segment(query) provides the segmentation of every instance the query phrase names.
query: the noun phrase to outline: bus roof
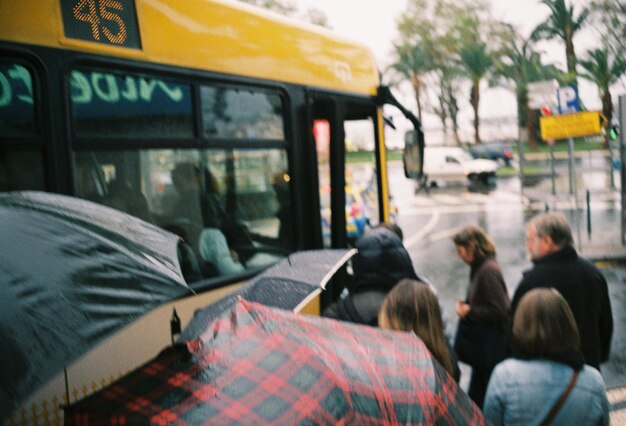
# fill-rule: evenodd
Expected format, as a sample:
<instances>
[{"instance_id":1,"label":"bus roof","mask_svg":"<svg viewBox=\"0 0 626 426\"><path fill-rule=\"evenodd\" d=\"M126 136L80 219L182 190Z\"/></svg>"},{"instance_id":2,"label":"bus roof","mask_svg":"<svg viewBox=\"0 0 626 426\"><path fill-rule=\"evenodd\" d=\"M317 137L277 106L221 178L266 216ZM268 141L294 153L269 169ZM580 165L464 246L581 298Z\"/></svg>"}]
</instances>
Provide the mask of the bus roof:
<instances>
[{"instance_id":1,"label":"bus roof","mask_svg":"<svg viewBox=\"0 0 626 426\"><path fill-rule=\"evenodd\" d=\"M299 84L367 95L375 95L379 80L374 57L371 51L363 45L343 39L322 28L288 19L252 6L227 0L114 0L105 5L104 0L1 0L0 5L0 40L45 46L172 65L269 80Z\"/></svg>"}]
</instances>

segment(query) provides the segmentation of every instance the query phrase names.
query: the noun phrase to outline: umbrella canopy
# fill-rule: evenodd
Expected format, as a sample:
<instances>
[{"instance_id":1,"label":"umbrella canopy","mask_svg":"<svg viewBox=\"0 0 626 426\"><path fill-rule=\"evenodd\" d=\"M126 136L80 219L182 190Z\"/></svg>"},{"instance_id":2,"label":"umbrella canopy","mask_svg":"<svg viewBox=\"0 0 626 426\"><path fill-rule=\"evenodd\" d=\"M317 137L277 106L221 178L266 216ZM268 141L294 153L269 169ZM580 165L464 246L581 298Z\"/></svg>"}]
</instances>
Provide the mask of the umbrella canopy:
<instances>
[{"instance_id":1,"label":"umbrella canopy","mask_svg":"<svg viewBox=\"0 0 626 426\"><path fill-rule=\"evenodd\" d=\"M485 424L481 412L431 355L421 340L412 333L397 332L303 315L240 300L206 329L199 339L169 348L153 360L97 393L66 408L65 425L156 424L195 425L202 424L252 424L256 425L295 424Z\"/></svg>"},{"instance_id":2,"label":"umbrella canopy","mask_svg":"<svg viewBox=\"0 0 626 426\"><path fill-rule=\"evenodd\" d=\"M33 192L0 193L0 321L0 339L2 346L0 353L0 421L32 393L70 363L102 340L154 307L179 296L191 293L181 274L177 258L178 237L124 213L91 202L56 194Z\"/></svg>"},{"instance_id":3,"label":"umbrella canopy","mask_svg":"<svg viewBox=\"0 0 626 426\"><path fill-rule=\"evenodd\" d=\"M208 325L225 311L231 308L239 297L269 306L292 310L298 312L300 306L304 305L323 289L336 272L340 268L357 252L353 249L326 249L322 250L301 251L289 255L280 262L249 281L238 290L226 296L217 302L197 311L192 319L180 336L179 341L191 340L199 337L206 329Z\"/></svg>"}]
</instances>

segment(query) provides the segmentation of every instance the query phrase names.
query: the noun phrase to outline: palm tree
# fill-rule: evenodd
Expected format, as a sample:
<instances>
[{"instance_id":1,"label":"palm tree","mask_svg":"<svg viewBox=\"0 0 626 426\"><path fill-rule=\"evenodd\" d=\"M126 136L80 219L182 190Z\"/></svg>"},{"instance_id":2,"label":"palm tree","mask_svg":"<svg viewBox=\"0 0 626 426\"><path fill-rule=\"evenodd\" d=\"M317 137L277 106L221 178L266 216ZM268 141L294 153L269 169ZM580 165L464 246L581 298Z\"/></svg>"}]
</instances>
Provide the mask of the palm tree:
<instances>
[{"instance_id":1,"label":"palm tree","mask_svg":"<svg viewBox=\"0 0 626 426\"><path fill-rule=\"evenodd\" d=\"M614 55L609 52L608 48L604 48L592 50L587 52L588 59L579 61L580 66L585 70L580 75L584 78L596 84L602 103L602 114L607 118L606 127L605 147L608 146L609 136L608 127L610 125L613 115L613 104L610 89L611 85L618 81L619 78L626 73L626 61L623 57Z\"/></svg>"},{"instance_id":2,"label":"palm tree","mask_svg":"<svg viewBox=\"0 0 626 426\"><path fill-rule=\"evenodd\" d=\"M549 40L555 38L561 39L565 45L565 51L567 63L568 80L576 84L577 80L576 64L577 60L573 40L575 35L584 25L590 12L588 8L583 8L576 17L573 6L567 6L564 0L542 0L542 3L549 7L551 12L546 21L538 25L531 34L531 38L536 41L542 39Z\"/></svg>"},{"instance_id":3,"label":"palm tree","mask_svg":"<svg viewBox=\"0 0 626 426\"><path fill-rule=\"evenodd\" d=\"M460 58L460 64L471 81L472 85L470 97L470 102L474 111L474 135L475 143L480 143L479 125L480 125L479 115L480 93L480 82L487 74L493 65L493 58L488 52L486 44L481 42L475 43L468 43L461 47L459 54Z\"/></svg>"},{"instance_id":4,"label":"palm tree","mask_svg":"<svg viewBox=\"0 0 626 426\"><path fill-rule=\"evenodd\" d=\"M419 121L422 121L422 90L424 85L423 80L424 75L432 70L432 63L431 56L428 49L423 43L418 42L416 43L406 43L395 46L396 60L389 68L397 73L402 80L410 81L414 91L417 105Z\"/></svg>"},{"instance_id":5,"label":"palm tree","mask_svg":"<svg viewBox=\"0 0 626 426\"><path fill-rule=\"evenodd\" d=\"M495 65L493 74L498 83L506 87L508 82L512 82L515 87L510 89L515 90L517 103L518 117L518 124L521 130L525 126L529 145L531 150L537 150L537 115L536 111L528 107L528 83L544 80L549 80L553 79L562 80L562 72L553 65L542 64L540 54L533 49L533 43L531 39L526 39L519 36L513 28L509 26L508 40L498 61Z\"/></svg>"}]
</instances>

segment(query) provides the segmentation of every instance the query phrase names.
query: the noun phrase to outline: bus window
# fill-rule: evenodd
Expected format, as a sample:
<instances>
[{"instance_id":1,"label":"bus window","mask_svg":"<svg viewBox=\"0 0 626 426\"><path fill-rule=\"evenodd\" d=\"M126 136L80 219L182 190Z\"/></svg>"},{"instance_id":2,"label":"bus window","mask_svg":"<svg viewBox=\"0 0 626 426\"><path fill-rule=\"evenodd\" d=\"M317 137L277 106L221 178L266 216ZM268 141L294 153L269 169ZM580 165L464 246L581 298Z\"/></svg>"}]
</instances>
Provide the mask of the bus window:
<instances>
[{"instance_id":1,"label":"bus window","mask_svg":"<svg viewBox=\"0 0 626 426\"><path fill-rule=\"evenodd\" d=\"M28 70L24 67L15 63L5 62L0 62L0 138L33 136L36 134L32 78Z\"/></svg>"},{"instance_id":2,"label":"bus window","mask_svg":"<svg viewBox=\"0 0 626 426\"><path fill-rule=\"evenodd\" d=\"M345 230L348 243L352 244L368 227L376 225L379 221L380 213L378 190L378 179L376 171L375 134L375 127L371 118L344 120L344 136L345 164L343 180L345 186L344 197L345 216L346 224ZM313 131L316 144L318 165L319 187L323 240L324 247L332 247L331 231L332 226L331 198L333 187L330 166L330 155L331 133L329 121L324 119L319 119L314 121Z\"/></svg>"},{"instance_id":3,"label":"bus window","mask_svg":"<svg viewBox=\"0 0 626 426\"><path fill-rule=\"evenodd\" d=\"M213 87L203 86L200 91L202 115L203 133L205 138L259 139L266 140L284 140L284 131L282 101L279 94L267 91L229 88L218 86Z\"/></svg>"},{"instance_id":4,"label":"bus window","mask_svg":"<svg viewBox=\"0 0 626 426\"><path fill-rule=\"evenodd\" d=\"M0 191L35 190L45 190L43 162L42 153L38 150L7 150L0 147Z\"/></svg>"},{"instance_id":5,"label":"bus window","mask_svg":"<svg viewBox=\"0 0 626 426\"><path fill-rule=\"evenodd\" d=\"M332 243L331 236L331 225L332 221L331 206L331 194L332 190L331 185L330 160L330 124L328 120L324 119L319 119L314 121L313 128L313 132L317 154L319 186L319 192L321 213L323 242L324 247L330 248Z\"/></svg>"},{"instance_id":6,"label":"bus window","mask_svg":"<svg viewBox=\"0 0 626 426\"><path fill-rule=\"evenodd\" d=\"M375 127L371 118L359 120L352 120L344 122L346 160L345 185L347 232L348 240L352 241L362 234L368 226L378 225L380 215L377 176L376 169L375 136Z\"/></svg>"},{"instance_id":7,"label":"bus window","mask_svg":"<svg viewBox=\"0 0 626 426\"><path fill-rule=\"evenodd\" d=\"M76 192L78 196L107 205L153 223L177 234L185 241L200 267L201 277L208 278L242 272L247 269L266 266L277 261L293 247L292 216L286 151L277 149L239 150L152 149L140 150L77 152L75 157ZM216 253L216 247L224 247L223 253Z\"/></svg>"},{"instance_id":8,"label":"bus window","mask_svg":"<svg viewBox=\"0 0 626 426\"><path fill-rule=\"evenodd\" d=\"M45 185L43 159L40 143L37 137L37 126L35 118L35 105L33 89L33 78L28 69L21 65L7 61L0 63L0 191L29 190L45 190Z\"/></svg>"},{"instance_id":9,"label":"bus window","mask_svg":"<svg viewBox=\"0 0 626 426\"><path fill-rule=\"evenodd\" d=\"M190 86L154 77L87 70L72 70L70 78L72 110L75 134L80 137L114 138L149 138L162 139L166 138L187 139L193 137L192 99Z\"/></svg>"},{"instance_id":10,"label":"bus window","mask_svg":"<svg viewBox=\"0 0 626 426\"><path fill-rule=\"evenodd\" d=\"M273 252L284 253L294 248L295 240L292 221L290 180L286 150L279 149L236 150L221 150L211 149L203 152L205 165L211 172L219 195L223 201L223 206L228 219L221 226L232 246L238 246L247 265L264 266L271 261L276 261L276 256L266 256ZM258 254L265 251L265 255Z\"/></svg>"}]
</instances>

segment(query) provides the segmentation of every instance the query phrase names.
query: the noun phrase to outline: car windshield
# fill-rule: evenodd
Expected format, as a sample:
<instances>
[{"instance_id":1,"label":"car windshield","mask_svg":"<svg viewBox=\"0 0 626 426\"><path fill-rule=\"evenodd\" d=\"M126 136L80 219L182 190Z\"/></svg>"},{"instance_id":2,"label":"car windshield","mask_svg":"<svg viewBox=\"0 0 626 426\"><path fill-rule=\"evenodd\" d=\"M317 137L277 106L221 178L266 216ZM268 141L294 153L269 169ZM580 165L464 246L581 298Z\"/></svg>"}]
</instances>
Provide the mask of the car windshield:
<instances>
[{"instance_id":1,"label":"car windshield","mask_svg":"<svg viewBox=\"0 0 626 426\"><path fill-rule=\"evenodd\" d=\"M471 161L474 159L473 158L469 152L463 150L459 150L457 154L454 156L461 162Z\"/></svg>"}]
</instances>

